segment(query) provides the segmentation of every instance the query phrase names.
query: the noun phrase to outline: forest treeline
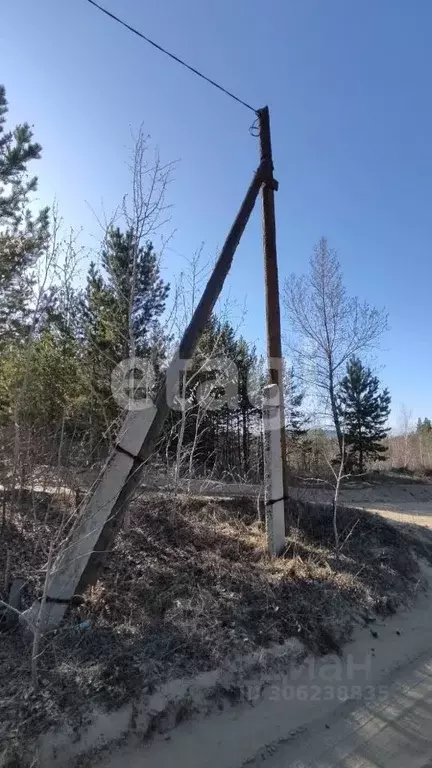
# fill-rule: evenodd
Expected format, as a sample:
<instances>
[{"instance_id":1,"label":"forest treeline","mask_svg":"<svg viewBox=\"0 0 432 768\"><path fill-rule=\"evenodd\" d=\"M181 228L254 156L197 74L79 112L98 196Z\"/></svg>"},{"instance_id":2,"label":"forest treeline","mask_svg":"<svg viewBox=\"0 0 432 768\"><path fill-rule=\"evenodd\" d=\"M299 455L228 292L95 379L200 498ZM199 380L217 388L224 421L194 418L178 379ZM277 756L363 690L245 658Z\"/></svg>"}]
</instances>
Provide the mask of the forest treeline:
<instances>
[{"instance_id":1,"label":"forest treeline","mask_svg":"<svg viewBox=\"0 0 432 768\"><path fill-rule=\"evenodd\" d=\"M111 220L104 226L98 246L85 250L73 230L65 233L57 207L35 210L36 176L31 174L42 152L29 124L9 126L5 87L0 88L0 420L3 463L21 479L33 464L89 465L106 457L124 416L125 402L113 385L113 372L121 370L128 397L148 397L155 393L165 369L199 299L209 269L198 252L184 265L172 286L165 280L163 235L169 216L167 194L172 168L153 153L144 132L140 129L132 154L130 192L124 196ZM390 396L370 367L368 356L388 326L386 313L347 295L337 255L323 237L314 249L306 275L289 277L283 287L284 328L288 363L285 367L284 388L289 463L299 472L314 473L323 462L343 453L349 470L363 472L370 462L386 459ZM246 336L247 320L237 321L228 303L212 315L193 358L180 376L178 397L158 446L157 461L173 469L176 478L200 474L258 480L262 474L261 397L266 378L265 360ZM325 425L331 424L336 440L328 440ZM230 377L235 385L228 402L226 392ZM424 435L430 426L426 419L417 429ZM143 359L149 363L144 375L140 363Z\"/></svg>"}]
</instances>

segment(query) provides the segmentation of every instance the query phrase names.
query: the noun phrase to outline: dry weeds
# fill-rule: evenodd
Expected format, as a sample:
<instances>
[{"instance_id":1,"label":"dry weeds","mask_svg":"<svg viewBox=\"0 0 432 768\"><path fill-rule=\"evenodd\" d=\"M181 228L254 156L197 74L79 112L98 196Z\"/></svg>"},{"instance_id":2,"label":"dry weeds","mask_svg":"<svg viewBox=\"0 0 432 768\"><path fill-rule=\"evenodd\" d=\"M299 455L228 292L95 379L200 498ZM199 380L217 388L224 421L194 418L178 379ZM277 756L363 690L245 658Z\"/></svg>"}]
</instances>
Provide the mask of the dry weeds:
<instances>
[{"instance_id":1,"label":"dry weeds","mask_svg":"<svg viewBox=\"0 0 432 768\"><path fill-rule=\"evenodd\" d=\"M78 729L88 716L91 706L112 708L145 691L151 694L157 684L170 677L186 676L227 664L230 659L296 636L315 653L338 652L357 622L372 621L380 614L392 612L412 599L421 582L417 556L432 554L431 536L418 539L412 529L408 534L376 515L357 509L339 509L340 552L334 550L331 508L292 501L286 518L297 523L288 529L285 557L272 561L267 557L265 535L256 522L256 509L252 498L210 499L153 495L133 503L129 532L120 535L97 584L83 596L83 604L72 609L62 629L47 639L40 661L40 691L36 693L31 686L29 649L24 646L17 629L1 634L0 671L2 686L0 713L4 738L21 737L66 720ZM41 516L23 508L0 537L0 564L5 563L7 549L12 551L12 576L27 578L27 605L41 588L46 554L61 513L52 506Z\"/></svg>"}]
</instances>

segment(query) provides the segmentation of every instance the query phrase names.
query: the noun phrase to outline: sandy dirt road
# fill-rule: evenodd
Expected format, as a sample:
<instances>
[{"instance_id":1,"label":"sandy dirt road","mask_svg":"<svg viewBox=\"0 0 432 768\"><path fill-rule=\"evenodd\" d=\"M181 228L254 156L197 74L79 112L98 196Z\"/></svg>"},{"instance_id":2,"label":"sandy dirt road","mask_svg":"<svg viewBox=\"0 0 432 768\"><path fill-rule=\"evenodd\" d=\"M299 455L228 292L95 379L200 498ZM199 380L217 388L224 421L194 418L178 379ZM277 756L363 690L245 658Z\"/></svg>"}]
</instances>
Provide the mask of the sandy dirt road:
<instances>
[{"instance_id":1,"label":"sandy dirt road","mask_svg":"<svg viewBox=\"0 0 432 768\"><path fill-rule=\"evenodd\" d=\"M339 500L340 504L359 507L381 514L385 517L399 523L414 524L432 528L432 483L376 482L372 483L359 481L341 489ZM306 501L331 503L333 495L332 489L321 488L295 487L289 490L293 496Z\"/></svg>"},{"instance_id":2,"label":"sandy dirt road","mask_svg":"<svg viewBox=\"0 0 432 768\"><path fill-rule=\"evenodd\" d=\"M431 649L410 664L381 679L381 683L387 691L383 701L372 701L366 705L349 702L343 707L336 710L330 717L326 716L297 737L276 747L274 754L260 756L249 763L250 767L283 768L432 768L432 641ZM380 514L399 524L422 526L432 529L432 489L430 485L425 486L401 485L391 487L385 485L344 490L341 501L358 506Z\"/></svg>"},{"instance_id":3,"label":"sandy dirt road","mask_svg":"<svg viewBox=\"0 0 432 768\"><path fill-rule=\"evenodd\" d=\"M426 481L410 481L405 478L388 474L381 480L359 480L351 482L340 490L339 502L348 506L356 506L380 513L384 516L397 522L421 525L432 528L432 482ZM238 484L225 484L218 482L212 482L202 483L198 481L192 481L192 492L202 495L221 495L236 496L247 495L257 496L260 490L258 486ZM295 485L289 488L290 495L294 498L317 503L331 503L334 495L332 488L324 485L319 486Z\"/></svg>"},{"instance_id":4,"label":"sandy dirt road","mask_svg":"<svg viewBox=\"0 0 432 768\"><path fill-rule=\"evenodd\" d=\"M384 700L366 705L347 704L343 710L321 720L299 737L277 747L272 755L265 755L249 763L250 768L261 766L268 768L424 768L432 766L432 657L429 652L388 680L383 679L384 686L387 690Z\"/></svg>"},{"instance_id":5,"label":"sandy dirt road","mask_svg":"<svg viewBox=\"0 0 432 768\"><path fill-rule=\"evenodd\" d=\"M347 645L342 658L325 656L321 658L305 660L301 669L275 679L275 684L264 690L258 699L231 707L217 715L195 719L181 724L167 737L162 734L146 745L135 742L120 747L96 764L108 768L201 768L334 768L432 768L432 595L421 592L414 608L374 625L373 629L366 627L359 630L355 639ZM426 568L425 572L432 585L432 568Z\"/></svg>"}]
</instances>

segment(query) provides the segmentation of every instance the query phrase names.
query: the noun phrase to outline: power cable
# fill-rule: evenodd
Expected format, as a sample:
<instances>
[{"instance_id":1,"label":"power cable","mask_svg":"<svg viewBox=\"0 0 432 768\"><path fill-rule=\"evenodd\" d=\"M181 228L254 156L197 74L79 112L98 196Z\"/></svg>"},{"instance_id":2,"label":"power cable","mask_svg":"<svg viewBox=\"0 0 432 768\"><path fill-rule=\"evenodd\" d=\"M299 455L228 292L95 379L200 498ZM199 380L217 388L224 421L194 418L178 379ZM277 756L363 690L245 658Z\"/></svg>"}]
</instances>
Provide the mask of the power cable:
<instances>
[{"instance_id":1,"label":"power cable","mask_svg":"<svg viewBox=\"0 0 432 768\"><path fill-rule=\"evenodd\" d=\"M236 101L255 113L257 113L256 109L210 78L158 44L124 21L93 0L86 0L99 10L144 40L155 48L163 53L221 91Z\"/></svg>"}]
</instances>

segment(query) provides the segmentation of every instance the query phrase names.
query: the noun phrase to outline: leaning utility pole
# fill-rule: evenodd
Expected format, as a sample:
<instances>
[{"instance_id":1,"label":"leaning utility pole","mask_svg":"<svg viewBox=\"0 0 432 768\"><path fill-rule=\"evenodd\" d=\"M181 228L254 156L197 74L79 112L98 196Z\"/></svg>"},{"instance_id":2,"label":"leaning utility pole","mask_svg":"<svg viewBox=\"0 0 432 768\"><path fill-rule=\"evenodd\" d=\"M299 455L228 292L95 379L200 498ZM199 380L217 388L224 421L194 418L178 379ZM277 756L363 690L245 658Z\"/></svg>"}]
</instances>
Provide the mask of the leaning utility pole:
<instances>
[{"instance_id":1,"label":"leaning utility pole","mask_svg":"<svg viewBox=\"0 0 432 768\"><path fill-rule=\"evenodd\" d=\"M86 500L80 518L69 539L62 547L47 578L46 614L44 618L45 631L55 629L61 621L74 595L83 593L88 585L95 583L106 552L110 549L121 526L128 505L135 490L139 485L145 463L150 459L168 414L178 383L182 364L187 363L193 355L200 337L210 317L232 263L235 252L255 204L265 177L261 164L255 173L200 300L167 371L153 404L147 408L129 411L119 431L115 448ZM36 622L40 609L38 599L22 616L23 623L31 628Z\"/></svg>"},{"instance_id":2,"label":"leaning utility pole","mask_svg":"<svg viewBox=\"0 0 432 768\"><path fill-rule=\"evenodd\" d=\"M263 236L265 280L267 343L268 364L270 384L277 385L277 390L273 389L274 395L278 402L272 404L279 407L280 443L282 467L282 496L284 500L287 496L288 487L283 384L283 361L282 350L279 287L277 258L276 235L275 206L274 193L278 188L278 182L274 179L270 126L269 110L267 106L258 111L261 160L265 174L265 181L262 188Z\"/></svg>"},{"instance_id":3,"label":"leaning utility pole","mask_svg":"<svg viewBox=\"0 0 432 768\"><path fill-rule=\"evenodd\" d=\"M153 452L169 412L182 364L191 358L201 335L210 317L232 263L235 252L262 188L268 352L271 385L267 390L265 402L267 488L266 495L270 552L275 555L281 553L284 543L283 502L286 496L287 488L283 469L286 463L283 406L282 356L274 206L274 191L277 187L273 172L268 107L257 111L260 127L261 162L254 176L189 325L184 334L177 352L170 364L155 400L148 408L129 411L120 429L115 447L99 477L88 495L79 518L69 538L62 547L47 578L47 584L44 623L45 630L55 629L61 621L74 595L82 592L96 580L105 555L112 545L122 523L127 506L140 481L143 469ZM40 611L40 602L36 601L22 616L22 621L31 627L35 625Z\"/></svg>"}]
</instances>

